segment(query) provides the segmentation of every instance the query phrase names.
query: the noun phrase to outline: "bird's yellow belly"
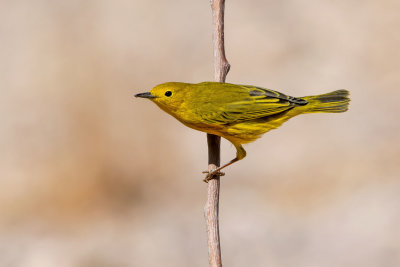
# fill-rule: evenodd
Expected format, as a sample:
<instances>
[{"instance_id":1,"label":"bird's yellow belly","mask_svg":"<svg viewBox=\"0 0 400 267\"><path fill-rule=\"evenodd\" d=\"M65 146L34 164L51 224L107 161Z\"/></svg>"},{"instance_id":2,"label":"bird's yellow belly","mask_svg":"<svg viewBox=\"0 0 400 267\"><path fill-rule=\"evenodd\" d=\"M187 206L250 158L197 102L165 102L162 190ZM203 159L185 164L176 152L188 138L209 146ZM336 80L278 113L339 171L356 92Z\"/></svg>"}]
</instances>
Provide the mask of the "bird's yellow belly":
<instances>
[{"instance_id":1,"label":"bird's yellow belly","mask_svg":"<svg viewBox=\"0 0 400 267\"><path fill-rule=\"evenodd\" d=\"M220 124L207 124L200 122L191 122L183 120L178 118L182 123L191 128L201 131L216 135L223 137L228 140L234 144L243 144L252 142L261 137L265 133L282 125L286 121L292 117L297 115L300 113L293 109L286 112L257 119L244 121L236 123Z\"/></svg>"},{"instance_id":2,"label":"bird's yellow belly","mask_svg":"<svg viewBox=\"0 0 400 267\"><path fill-rule=\"evenodd\" d=\"M214 127L207 126L207 125L203 128L198 130L204 131L213 134L218 135L225 138L231 142L235 144L243 144L252 142L261 137L262 135L271 130L279 127L286 121L296 114L287 113L282 116L271 116L264 118L237 123L224 125L220 125L218 128Z\"/></svg>"},{"instance_id":3,"label":"bird's yellow belly","mask_svg":"<svg viewBox=\"0 0 400 267\"><path fill-rule=\"evenodd\" d=\"M265 123L254 123L246 122L233 124L223 125L214 125L198 124L194 124L182 122L187 126L197 130L216 135L223 137L228 140L234 144L241 144L248 143L254 141L259 138L263 134L269 130L269 129Z\"/></svg>"}]
</instances>

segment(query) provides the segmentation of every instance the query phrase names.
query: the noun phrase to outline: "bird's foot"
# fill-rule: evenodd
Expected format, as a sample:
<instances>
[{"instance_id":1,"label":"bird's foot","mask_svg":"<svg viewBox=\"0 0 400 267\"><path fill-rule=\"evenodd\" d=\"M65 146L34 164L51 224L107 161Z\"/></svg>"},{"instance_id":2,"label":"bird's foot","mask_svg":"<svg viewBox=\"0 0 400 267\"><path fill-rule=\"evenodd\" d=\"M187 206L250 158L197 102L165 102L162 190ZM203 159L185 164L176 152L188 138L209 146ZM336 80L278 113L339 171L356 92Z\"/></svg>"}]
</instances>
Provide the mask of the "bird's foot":
<instances>
[{"instance_id":1,"label":"bird's foot","mask_svg":"<svg viewBox=\"0 0 400 267\"><path fill-rule=\"evenodd\" d=\"M202 180L207 183L212 179L214 179L220 176L224 176L225 174L226 173L217 170L211 171L213 172L205 171L201 172L207 174L205 178Z\"/></svg>"}]
</instances>

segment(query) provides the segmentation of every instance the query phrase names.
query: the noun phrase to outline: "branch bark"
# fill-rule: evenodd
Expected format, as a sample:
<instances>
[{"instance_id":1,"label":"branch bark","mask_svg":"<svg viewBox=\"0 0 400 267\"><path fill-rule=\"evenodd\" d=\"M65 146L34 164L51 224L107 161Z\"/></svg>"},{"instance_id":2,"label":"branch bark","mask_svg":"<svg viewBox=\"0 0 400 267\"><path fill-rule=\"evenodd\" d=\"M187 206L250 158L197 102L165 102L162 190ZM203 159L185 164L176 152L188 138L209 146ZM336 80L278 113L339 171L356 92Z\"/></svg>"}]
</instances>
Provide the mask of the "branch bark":
<instances>
[{"instance_id":1,"label":"branch bark","mask_svg":"<svg viewBox=\"0 0 400 267\"><path fill-rule=\"evenodd\" d=\"M219 222L218 218L219 210L220 177L216 177L208 182L208 189L207 200L204 211L207 227L208 243L209 267L222 267L219 230ZM213 39L214 61L214 80L218 82L224 83L230 67L225 55L224 40L224 0L210 0L212 10L213 24ZM220 142L221 138L218 136L207 134L208 150L208 167L209 173L220 166Z\"/></svg>"}]
</instances>

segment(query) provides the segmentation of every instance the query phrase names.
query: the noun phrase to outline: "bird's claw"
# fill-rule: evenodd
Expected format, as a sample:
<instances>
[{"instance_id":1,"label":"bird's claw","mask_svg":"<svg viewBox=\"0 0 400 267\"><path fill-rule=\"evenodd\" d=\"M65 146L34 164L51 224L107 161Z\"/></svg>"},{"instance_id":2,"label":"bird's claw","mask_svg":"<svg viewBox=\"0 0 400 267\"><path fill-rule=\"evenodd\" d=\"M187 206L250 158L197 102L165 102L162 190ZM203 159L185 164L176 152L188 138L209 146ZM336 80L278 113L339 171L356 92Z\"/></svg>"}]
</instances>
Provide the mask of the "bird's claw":
<instances>
[{"instance_id":1,"label":"bird's claw","mask_svg":"<svg viewBox=\"0 0 400 267\"><path fill-rule=\"evenodd\" d=\"M202 180L207 183L212 179L214 179L220 176L224 176L225 174L224 172L218 171L214 170L216 171L208 172L210 171L205 171L201 172L207 174L205 178Z\"/></svg>"}]
</instances>

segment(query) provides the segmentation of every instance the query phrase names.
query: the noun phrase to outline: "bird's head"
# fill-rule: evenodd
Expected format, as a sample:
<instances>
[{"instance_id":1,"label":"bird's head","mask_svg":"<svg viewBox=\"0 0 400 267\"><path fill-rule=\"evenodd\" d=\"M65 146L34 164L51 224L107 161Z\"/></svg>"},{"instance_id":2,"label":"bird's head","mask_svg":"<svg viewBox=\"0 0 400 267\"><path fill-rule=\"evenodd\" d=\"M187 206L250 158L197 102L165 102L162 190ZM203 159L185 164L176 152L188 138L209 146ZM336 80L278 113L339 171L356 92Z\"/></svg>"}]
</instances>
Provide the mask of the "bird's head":
<instances>
[{"instance_id":1,"label":"bird's head","mask_svg":"<svg viewBox=\"0 0 400 267\"><path fill-rule=\"evenodd\" d=\"M187 89L188 84L184 83L172 82L165 83L155 86L150 92L140 93L135 95L135 97L147 98L154 102L162 109L167 112L171 114L176 112L184 101Z\"/></svg>"}]
</instances>

